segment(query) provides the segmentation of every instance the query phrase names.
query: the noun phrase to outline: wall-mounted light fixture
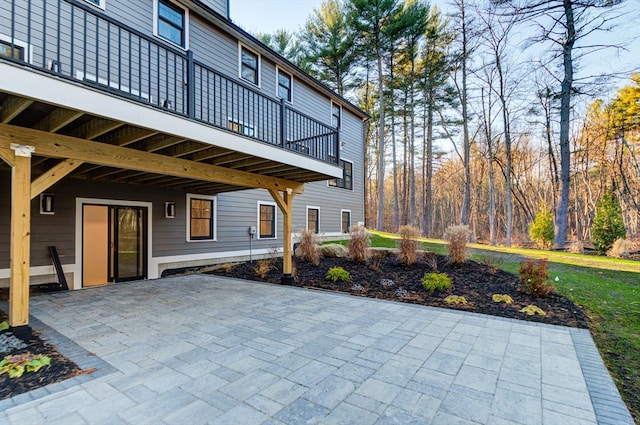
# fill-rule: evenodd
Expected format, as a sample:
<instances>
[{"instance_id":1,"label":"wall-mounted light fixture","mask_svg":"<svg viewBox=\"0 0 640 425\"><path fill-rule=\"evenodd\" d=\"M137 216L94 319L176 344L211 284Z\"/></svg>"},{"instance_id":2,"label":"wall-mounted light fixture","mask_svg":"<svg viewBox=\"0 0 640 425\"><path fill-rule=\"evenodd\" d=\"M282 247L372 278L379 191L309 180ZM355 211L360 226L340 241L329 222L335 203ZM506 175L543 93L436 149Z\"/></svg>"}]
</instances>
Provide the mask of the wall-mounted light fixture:
<instances>
[{"instance_id":1,"label":"wall-mounted light fixture","mask_svg":"<svg viewBox=\"0 0 640 425\"><path fill-rule=\"evenodd\" d=\"M175 218L176 207L175 202L165 202L165 218Z\"/></svg>"},{"instance_id":2,"label":"wall-mounted light fixture","mask_svg":"<svg viewBox=\"0 0 640 425\"><path fill-rule=\"evenodd\" d=\"M55 198L54 194L42 193L40 196L40 214L47 215L51 215L55 214L54 202Z\"/></svg>"}]
</instances>

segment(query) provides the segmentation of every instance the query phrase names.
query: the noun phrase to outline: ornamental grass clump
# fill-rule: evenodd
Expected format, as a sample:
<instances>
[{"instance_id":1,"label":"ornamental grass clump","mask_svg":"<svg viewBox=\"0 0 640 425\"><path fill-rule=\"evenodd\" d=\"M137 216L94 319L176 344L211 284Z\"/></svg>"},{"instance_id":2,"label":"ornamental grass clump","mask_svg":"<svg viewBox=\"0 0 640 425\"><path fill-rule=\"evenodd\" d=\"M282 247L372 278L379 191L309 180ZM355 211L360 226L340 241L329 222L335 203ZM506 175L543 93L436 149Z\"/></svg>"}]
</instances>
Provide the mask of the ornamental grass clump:
<instances>
[{"instance_id":1,"label":"ornamental grass clump","mask_svg":"<svg viewBox=\"0 0 640 425\"><path fill-rule=\"evenodd\" d=\"M320 264L321 254L320 243L318 235L311 230L301 228L299 238L299 244L295 254L304 261L316 266Z\"/></svg>"},{"instance_id":2,"label":"ornamental grass clump","mask_svg":"<svg viewBox=\"0 0 640 425\"><path fill-rule=\"evenodd\" d=\"M421 281L423 288L428 291L444 291L452 287L452 281L450 277L445 273L425 273Z\"/></svg>"},{"instance_id":3,"label":"ornamental grass clump","mask_svg":"<svg viewBox=\"0 0 640 425\"><path fill-rule=\"evenodd\" d=\"M466 245L470 234L468 225L449 226L445 231L444 238L448 243L447 247L448 251L448 257L450 262L456 264L460 264L465 262L467 257L467 247Z\"/></svg>"},{"instance_id":4,"label":"ornamental grass clump","mask_svg":"<svg viewBox=\"0 0 640 425\"><path fill-rule=\"evenodd\" d=\"M555 288L551 282L548 272L548 265L546 259L541 259L537 261L531 259L520 263L519 276L520 274L520 282L526 289L529 293L537 297L544 297L553 292Z\"/></svg>"},{"instance_id":5,"label":"ornamental grass clump","mask_svg":"<svg viewBox=\"0 0 640 425\"><path fill-rule=\"evenodd\" d=\"M402 263L408 266L412 265L416 260L417 256L418 242L417 238L420 236L420 230L416 227L408 225L404 225L399 228L400 238L398 245L399 250L398 257Z\"/></svg>"},{"instance_id":6,"label":"ornamental grass clump","mask_svg":"<svg viewBox=\"0 0 640 425\"><path fill-rule=\"evenodd\" d=\"M328 271L324 279L330 281L334 282L343 282L350 281L351 279L350 273L341 267L331 267Z\"/></svg>"},{"instance_id":7,"label":"ornamental grass clump","mask_svg":"<svg viewBox=\"0 0 640 425\"><path fill-rule=\"evenodd\" d=\"M348 246L349 256L353 261L362 263L368 260L370 253L369 254L370 241L369 237L364 226L355 225L350 228L350 240Z\"/></svg>"}]
</instances>

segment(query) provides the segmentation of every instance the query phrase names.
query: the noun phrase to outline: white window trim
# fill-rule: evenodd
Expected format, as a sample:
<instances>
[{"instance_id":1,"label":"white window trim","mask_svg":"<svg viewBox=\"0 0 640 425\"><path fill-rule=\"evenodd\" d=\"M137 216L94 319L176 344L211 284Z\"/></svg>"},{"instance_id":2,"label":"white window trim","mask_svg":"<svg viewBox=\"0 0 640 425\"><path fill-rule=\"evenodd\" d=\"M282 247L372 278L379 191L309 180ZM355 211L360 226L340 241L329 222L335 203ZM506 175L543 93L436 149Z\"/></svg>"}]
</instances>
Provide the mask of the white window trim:
<instances>
[{"instance_id":1,"label":"white window trim","mask_svg":"<svg viewBox=\"0 0 640 425\"><path fill-rule=\"evenodd\" d=\"M267 201L257 201L257 240L277 240L278 230L278 207L275 202ZM274 237L261 237L260 226L261 222L260 217L260 207L263 205L274 206Z\"/></svg>"},{"instance_id":2,"label":"white window trim","mask_svg":"<svg viewBox=\"0 0 640 425\"><path fill-rule=\"evenodd\" d=\"M160 40L170 45L185 51L189 50L189 21L190 23L189 14L189 9L178 3L172 0L166 0L181 9L185 12L185 26L184 33L185 40L184 47L174 43L173 42L162 37L158 33L158 4L159 0L153 0L153 35Z\"/></svg>"},{"instance_id":3,"label":"white window trim","mask_svg":"<svg viewBox=\"0 0 640 425\"><path fill-rule=\"evenodd\" d=\"M257 87L261 89L262 69L262 61L261 54L250 48L244 44L239 41L238 44L238 76L240 80L247 83ZM251 81L247 80L242 77L242 49L245 49L257 56L257 84Z\"/></svg>"},{"instance_id":4,"label":"white window trim","mask_svg":"<svg viewBox=\"0 0 640 425\"><path fill-rule=\"evenodd\" d=\"M351 210L347 209L341 209L340 212L340 233L344 234L346 233L342 232L342 215L344 212L348 212L349 214L349 227L347 230L346 234L350 233L349 232L349 228L353 225L351 224L352 220L352 214Z\"/></svg>"},{"instance_id":5,"label":"white window trim","mask_svg":"<svg viewBox=\"0 0 640 425\"><path fill-rule=\"evenodd\" d=\"M186 196L186 242L213 242L217 241L217 196L193 194L189 193ZM201 199L205 199L212 200L213 208L213 234L211 239L191 239L190 229L191 213L191 198Z\"/></svg>"},{"instance_id":6,"label":"white window trim","mask_svg":"<svg viewBox=\"0 0 640 425\"><path fill-rule=\"evenodd\" d=\"M281 72L289 76L291 81L290 94L290 99L285 99L289 104L293 104L294 94L294 81L293 74L290 73L276 65L275 82L275 94L277 99L283 99L279 95L279 73Z\"/></svg>"},{"instance_id":7,"label":"white window trim","mask_svg":"<svg viewBox=\"0 0 640 425\"><path fill-rule=\"evenodd\" d=\"M0 33L0 40L11 44L12 42L16 46L23 48L25 51L25 59L27 63L32 64L33 62L33 50L31 45L23 41L16 38L12 40L10 36Z\"/></svg>"},{"instance_id":8,"label":"white window trim","mask_svg":"<svg viewBox=\"0 0 640 425\"><path fill-rule=\"evenodd\" d=\"M345 190L349 190L353 192L355 187L354 182L354 168L353 166L354 162L350 160L344 158L340 158L338 159L345 162L349 162L351 165L351 173L352 171L351 179L352 183L351 185L351 189L349 189L342 187L336 186L332 186L329 184L329 180L327 180L327 187L335 189Z\"/></svg>"},{"instance_id":9,"label":"white window trim","mask_svg":"<svg viewBox=\"0 0 640 425\"><path fill-rule=\"evenodd\" d=\"M314 209L318 211L318 229L317 234L320 234L322 229L321 225L320 216L320 212L321 210L319 206L314 206L308 205L306 206L305 223L306 221L305 229L308 230L309 228L309 217L308 213L310 209Z\"/></svg>"},{"instance_id":10,"label":"white window trim","mask_svg":"<svg viewBox=\"0 0 640 425\"><path fill-rule=\"evenodd\" d=\"M84 0L84 2L94 7L98 8L102 10L106 10L106 0L99 0L98 4L95 3L89 0Z\"/></svg>"},{"instance_id":11,"label":"white window trim","mask_svg":"<svg viewBox=\"0 0 640 425\"><path fill-rule=\"evenodd\" d=\"M330 111L329 121L333 126L333 109L334 105L339 107L340 112L339 122L340 121L338 128L340 129L342 127L343 115L343 110L342 105L339 104L331 100Z\"/></svg>"}]
</instances>

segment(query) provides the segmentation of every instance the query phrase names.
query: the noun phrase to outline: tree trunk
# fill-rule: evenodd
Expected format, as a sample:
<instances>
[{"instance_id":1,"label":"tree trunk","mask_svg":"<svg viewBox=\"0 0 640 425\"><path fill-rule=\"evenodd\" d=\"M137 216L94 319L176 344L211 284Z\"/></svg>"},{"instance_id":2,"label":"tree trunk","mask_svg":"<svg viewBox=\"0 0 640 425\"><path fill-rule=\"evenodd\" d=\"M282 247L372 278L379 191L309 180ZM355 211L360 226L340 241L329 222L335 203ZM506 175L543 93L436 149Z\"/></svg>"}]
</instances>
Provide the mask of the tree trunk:
<instances>
[{"instance_id":1,"label":"tree trunk","mask_svg":"<svg viewBox=\"0 0 640 425\"><path fill-rule=\"evenodd\" d=\"M378 176L378 207L377 230L382 231L384 228L384 188L385 166L385 112L384 89L382 59L383 58L379 41L376 47L379 90L379 112L378 147L379 153Z\"/></svg>"},{"instance_id":2,"label":"tree trunk","mask_svg":"<svg viewBox=\"0 0 640 425\"><path fill-rule=\"evenodd\" d=\"M464 192L460 218L460 222L465 225L469 225L470 215L471 174L470 167L470 143L468 125L467 84L467 29L464 0L460 0L462 34L462 88L461 99L463 126L463 138L464 172L465 176L464 183Z\"/></svg>"}]
</instances>

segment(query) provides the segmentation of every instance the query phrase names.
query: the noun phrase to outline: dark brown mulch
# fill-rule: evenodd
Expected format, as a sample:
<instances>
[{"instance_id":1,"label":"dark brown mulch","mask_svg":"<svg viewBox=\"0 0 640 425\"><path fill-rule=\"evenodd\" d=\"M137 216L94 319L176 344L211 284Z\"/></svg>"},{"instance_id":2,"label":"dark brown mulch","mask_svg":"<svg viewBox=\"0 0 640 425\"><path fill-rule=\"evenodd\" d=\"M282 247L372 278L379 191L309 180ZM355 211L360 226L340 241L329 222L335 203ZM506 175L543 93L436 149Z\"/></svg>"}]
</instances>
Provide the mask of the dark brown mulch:
<instances>
[{"instance_id":1,"label":"dark brown mulch","mask_svg":"<svg viewBox=\"0 0 640 425\"><path fill-rule=\"evenodd\" d=\"M83 373L81 369L72 361L65 357L57 351L55 347L45 341L34 331L30 339L25 341L26 347L1 354L0 359L6 357L4 356L23 354L28 352L32 354L42 354L51 358L51 364L42 368L37 372L25 372L20 378L9 378L7 374L0 375L0 400L8 398L51 384L65 380ZM4 312L0 311L0 322L8 319ZM5 333L10 331L1 331L0 333Z\"/></svg>"},{"instance_id":2,"label":"dark brown mulch","mask_svg":"<svg viewBox=\"0 0 640 425\"><path fill-rule=\"evenodd\" d=\"M581 309L568 299L558 294L553 294L544 298L537 298L523 291L518 282L518 276L500 270L494 267L469 260L462 264L450 264L445 256L429 254L437 259L437 271L449 275L453 282L452 288L443 292L428 292L422 288L421 279L425 273L434 271L425 257L421 257L411 266L403 265L392 252L377 252L367 264L356 263L347 258L323 258L317 267L298 259L294 261L296 280L296 286L344 292L355 295L466 311L530 321L581 328L588 328L586 317ZM232 269L222 268L209 272L218 275L280 284L282 274L281 269L281 260L273 260L272 269L262 278L255 273L258 262L237 264ZM334 283L324 279L330 267L342 267L350 273L351 281ZM518 311L532 303L545 311L545 316L529 316ZM449 295L464 296L467 301L467 305L448 305L443 299ZM513 298L513 304L495 303L492 299L492 294L507 294ZM385 286L381 283L383 279L393 280L394 286ZM398 294L399 290L405 290L406 294L402 293Z\"/></svg>"}]
</instances>

